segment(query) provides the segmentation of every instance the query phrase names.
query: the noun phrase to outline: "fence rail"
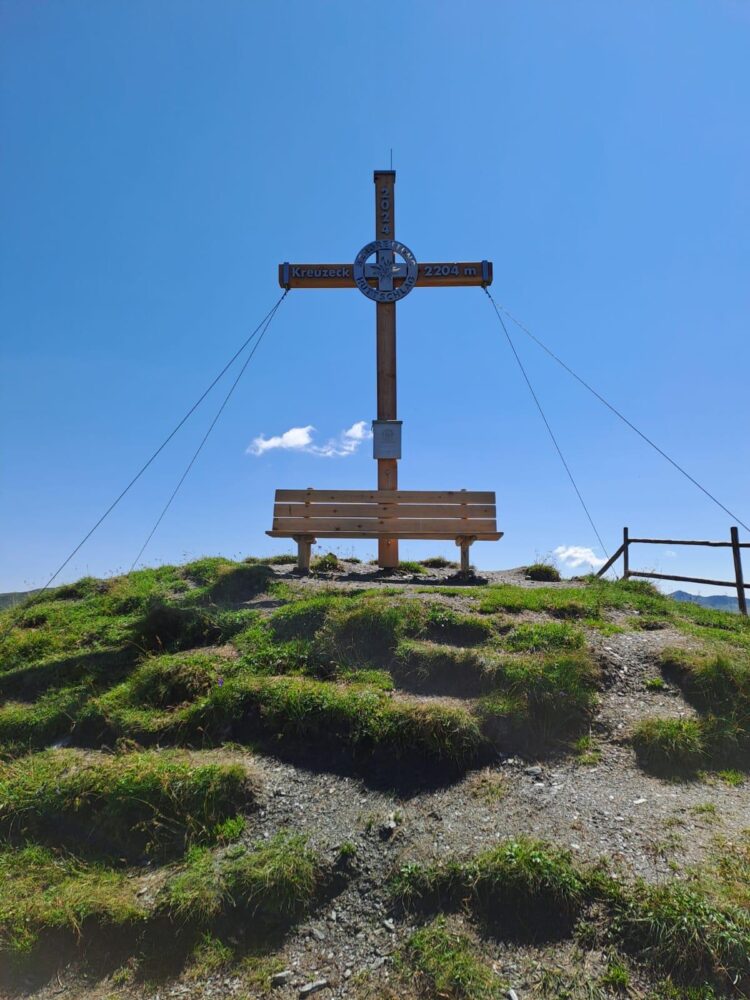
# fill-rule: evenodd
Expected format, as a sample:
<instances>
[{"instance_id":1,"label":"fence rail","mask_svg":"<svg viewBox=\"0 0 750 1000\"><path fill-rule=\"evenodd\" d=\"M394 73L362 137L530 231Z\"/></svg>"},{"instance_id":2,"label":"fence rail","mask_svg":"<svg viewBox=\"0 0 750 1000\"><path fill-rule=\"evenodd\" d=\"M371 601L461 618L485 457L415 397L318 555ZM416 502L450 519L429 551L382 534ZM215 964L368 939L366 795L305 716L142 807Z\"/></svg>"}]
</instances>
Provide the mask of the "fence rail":
<instances>
[{"instance_id":1,"label":"fence rail","mask_svg":"<svg viewBox=\"0 0 750 1000\"><path fill-rule=\"evenodd\" d=\"M750 584L744 583L741 550L750 548L750 542L740 542L738 528L734 526L730 530L730 541L683 540L671 539L636 538L630 537L628 527L623 528L623 542L614 554L597 573L598 578L602 576L622 557L623 561L623 579L634 577L730 587L736 587L739 611L747 617L748 611L745 590L750 588ZM683 576L671 575L630 569L630 548L632 544L679 545L732 548L735 579L729 581Z\"/></svg>"}]
</instances>

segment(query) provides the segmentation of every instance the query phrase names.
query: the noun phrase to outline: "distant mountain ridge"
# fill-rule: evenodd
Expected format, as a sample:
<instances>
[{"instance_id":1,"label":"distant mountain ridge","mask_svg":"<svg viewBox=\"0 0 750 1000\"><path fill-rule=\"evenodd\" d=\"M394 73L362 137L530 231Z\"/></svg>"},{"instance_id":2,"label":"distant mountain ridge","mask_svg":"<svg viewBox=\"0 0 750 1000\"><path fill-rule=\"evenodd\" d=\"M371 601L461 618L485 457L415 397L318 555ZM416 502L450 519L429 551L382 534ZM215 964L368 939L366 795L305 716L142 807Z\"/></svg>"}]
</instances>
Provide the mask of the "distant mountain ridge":
<instances>
[{"instance_id":1,"label":"distant mountain ridge","mask_svg":"<svg viewBox=\"0 0 750 1000\"><path fill-rule=\"evenodd\" d=\"M727 595L716 595L704 596L692 594L684 591L679 590L667 595L673 599L679 601L692 603L719 610L738 613L739 611L737 598Z\"/></svg>"},{"instance_id":2,"label":"distant mountain ridge","mask_svg":"<svg viewBox=\"0 0 750 1000\"><path fill-rule=\"evenodd\" d=\"M28 592L15 592L0 594L0 610L15 606L25 600L31 594L37 591L30 591Z\"/></svg>"}]
</instances>

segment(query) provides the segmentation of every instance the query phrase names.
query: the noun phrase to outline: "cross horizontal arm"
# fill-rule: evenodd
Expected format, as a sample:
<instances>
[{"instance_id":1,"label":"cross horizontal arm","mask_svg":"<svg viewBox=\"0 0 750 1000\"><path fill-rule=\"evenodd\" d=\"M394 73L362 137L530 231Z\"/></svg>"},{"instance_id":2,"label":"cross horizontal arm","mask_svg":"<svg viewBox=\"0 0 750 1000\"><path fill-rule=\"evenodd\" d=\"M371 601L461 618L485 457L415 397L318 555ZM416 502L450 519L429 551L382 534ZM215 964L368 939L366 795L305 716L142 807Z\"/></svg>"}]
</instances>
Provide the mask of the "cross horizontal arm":
<instances>
[{"instance_id":1,"label":"cross horizontal arm","mask_svg":"<svg viewBox=\"0 0 750 1000\"><path fill-rule=\"evenodd\" d=\"M489 286L493 279L493 266L491 261L478 261L476 262L453 262L419 263L418 268L417 286L430 287L453 286ZM352 264L293 264L288 262L279 265L279 284L283 288L356 288ZM396 275L392 284L397 288L404 279ZM375 287L378 279L368 277L368 283Z\"/></svg>"}]
</instances>

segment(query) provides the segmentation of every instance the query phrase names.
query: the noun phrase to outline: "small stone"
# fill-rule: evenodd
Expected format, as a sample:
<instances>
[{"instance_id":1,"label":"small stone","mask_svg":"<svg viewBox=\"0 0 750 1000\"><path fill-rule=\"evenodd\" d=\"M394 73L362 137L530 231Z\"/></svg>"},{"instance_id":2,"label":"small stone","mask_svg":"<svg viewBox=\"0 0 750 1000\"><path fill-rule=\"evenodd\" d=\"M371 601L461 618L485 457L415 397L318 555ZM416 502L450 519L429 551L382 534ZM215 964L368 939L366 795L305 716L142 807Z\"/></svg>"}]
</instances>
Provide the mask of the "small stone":
<instances>
[{"instance_id":1,"label":"small stone","mask_svg":"<svg viewBox=\"0 0 750 1000\"><path fill-rule=\"evenodd\" d=\"M306 997L328 987L329 983L326 979L320 979L307 984L301 987L299 991L299 997Z\"/></svg>"},{"instance_id":2,"label":"small stone","mask_svg":"<svg viewBox=\"0 0 750 1000\"><path fill-rule=\"evenodd\" d=\"M394 922L392 919L387 918L382 921L383 925L388 931L393 932L395 931L395 927Z\"/></svg>"},{"instance_id":3,"label":"small stone","mask_svg":"<svg viewBox=\"0 0 750 1000\"><path fill-rule=\"evenodd\" d=\"M276 973L271 976L271 987L276 988L283 986L289 982L293 975L291 970L286 970Z\"/></svg>"},{"instance_id":4,"label":"small stone","mask_svg":"<svg viewBox=\"0 0 750 1000\"><path fill-rule=\"evenodd\" d=\"M319 928L312 926L309 932L310 936L314 937L317 941L322 942L326 938L325 932Z\"/></svg>"},{"instance_id":5,"label":"small stone","mask_svg":"<svg viewBox=\"0 0 750 1000\"><path fill-rule=\"evenodd\" d=\"M351 977L352 973L352 969L350 968L346 968L344 972L344 978L347 979Z\"/></svg>"},{"instance_id":6,"label":"small stone","mask_svg":"<svg viewBox=\"0 0 750 1000\"><path fill-rule=\"evenodd\" d=\"M385 823L382 824L379 829L379 834L382 840L386 840L390 838L397 828L397 822L394 814L390 814Z\"/></svg>"},{"instance_id":7,"label":"small stone","mask_svg":"<svg viewBox=\"0 0 750 1000\"><path fill-rule=\"evenodd\" d=\"M636 805L640 805L646 803L647 799L645 798L639 798L635 800L634 800L633 804Z\"/></svg>"},{"instance_id":8,"label":"small stone","mask_svg":"<svg viewBox=\"0 0 750 1000\"><path fill-rule=\"evenodd\" d=\"M542 767L537 765L533 766L529 766L524 769L524 773L531 776L541 776L542 772Z\"/></svg>"}]
</instances>

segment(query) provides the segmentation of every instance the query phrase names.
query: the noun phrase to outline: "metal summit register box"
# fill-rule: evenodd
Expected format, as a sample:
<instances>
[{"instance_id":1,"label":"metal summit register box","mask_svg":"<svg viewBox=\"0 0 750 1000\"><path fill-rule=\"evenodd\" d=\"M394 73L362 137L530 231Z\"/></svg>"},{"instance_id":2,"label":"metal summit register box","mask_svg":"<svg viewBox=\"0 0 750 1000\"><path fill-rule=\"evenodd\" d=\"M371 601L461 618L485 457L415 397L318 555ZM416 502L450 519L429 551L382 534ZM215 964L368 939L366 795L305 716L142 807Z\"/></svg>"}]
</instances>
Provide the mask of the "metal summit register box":
<instances>
[{"instance_id":1,"label":"metal summit register box","mask_svg":"<svg viewBox=\"0 0 750 1000\"><path fill-rule=\"evenodd\" d=\"M373 458L378 459L401 459L401 444L402 420L372 420L373 442Z\"/></svg>"}]
</instances>

